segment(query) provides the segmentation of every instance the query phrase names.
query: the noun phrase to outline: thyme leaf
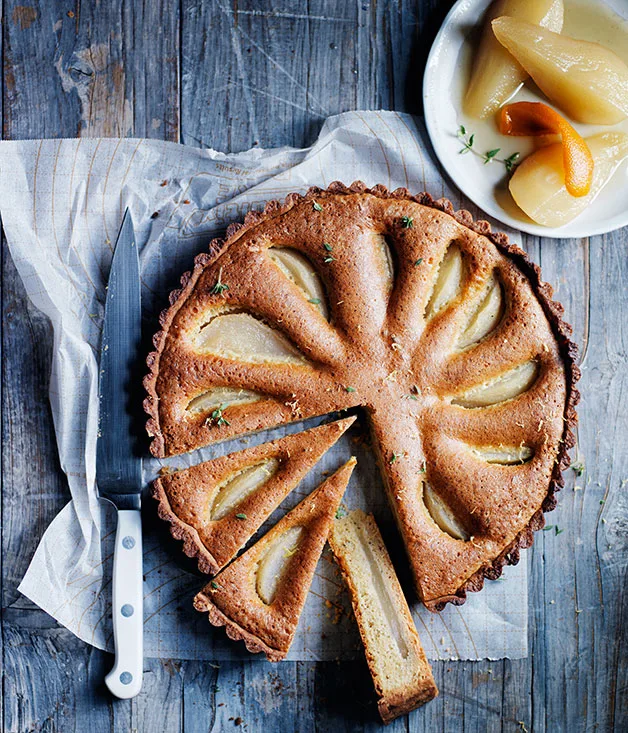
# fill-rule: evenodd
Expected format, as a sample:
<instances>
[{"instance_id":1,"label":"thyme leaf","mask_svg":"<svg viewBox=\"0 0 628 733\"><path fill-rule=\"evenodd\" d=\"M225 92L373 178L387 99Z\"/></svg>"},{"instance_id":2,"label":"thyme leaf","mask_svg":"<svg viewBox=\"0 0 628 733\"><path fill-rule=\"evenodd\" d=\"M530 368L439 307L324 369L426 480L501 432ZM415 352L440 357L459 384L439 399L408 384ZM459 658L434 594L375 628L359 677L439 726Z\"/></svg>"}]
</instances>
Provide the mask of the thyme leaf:
<instances>
[{"instance_id":1,"label":"thyme leaf","mask_svg":"<svg viewBox=\"0 0 628 733\"><path fill-rule=\"evenodd\" d=\"M322 207L318 202L314 202L313 205L313 209L318 212L322 211Z\"/></svg>"},{"instance_id":2,"label":"thyme leaf","mask_svg":"<svg viewBox=\"0 0 628 733\"><path fill-rule=\"evenodd\" d=\"M459 151L460 154L465 154L472 150L474 142L474 133L467 137L467 132L465 127L462 124L459 128L457 135L463 144L463 147Z\"/></svg>"},{"instance_id":3,"label":"thyme leaf","mask_svg":"<svg viewBox=\"0 0 628 733\"><path fill-rule=\"evenodd\" d=\"M401 222L402 228L408 229L413 228L413 218L409 216L404 216L401 218Z\"/></svg>"},{"instance_id":4,"label":"thyme leaf","mask_svg":"<svg viewBox=\"0 0 628 733\"><path fill-rule=\"evenodd\" d=\"M570 465L570 467L575 473L578 478L583 474L585 469L585 463L581 460L577 460Z\"/></svg>"},{"instance_id":5,"label":"thyme leaf","mask_svg":"<svg viewBox=\"0 0 628 733\"><path fill-rule=\"evenodd\" d=\"M486 152L484 156L484 164L491 162L501 150L502 149L498 148Z\"/></svg>"},{"instance_id":6,"label":"thyme leaf","mask_svg":"<svg viewBox=\"0 0 628 733\"><path fill-rule=\"evenodd\" d=\"M247 519L247 515L244 513L239 513L235 515L236 518L240 520L245 520Z\"/></svg>"},{"instance_id":7,"label":"thyme leaf","mask_svg":"<svg viewBox=\"0 0 628 733\"><path fill-rule=\"evenodd\" d=\"M503 162L507 171L507 172L511 173L514 169L518 163L519 158L521 153L515 152L509 157L504 159Z\"/></svg>"}]
</instances>

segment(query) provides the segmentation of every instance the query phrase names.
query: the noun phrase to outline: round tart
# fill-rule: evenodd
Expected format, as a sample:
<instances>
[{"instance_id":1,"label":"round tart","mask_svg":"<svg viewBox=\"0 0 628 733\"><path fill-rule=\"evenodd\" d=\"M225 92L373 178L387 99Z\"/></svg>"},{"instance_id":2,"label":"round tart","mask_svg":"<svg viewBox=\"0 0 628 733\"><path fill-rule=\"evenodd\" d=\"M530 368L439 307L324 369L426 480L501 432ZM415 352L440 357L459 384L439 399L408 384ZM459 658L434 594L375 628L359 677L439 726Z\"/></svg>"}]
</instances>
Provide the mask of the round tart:
<instances>
[{"instance_id":1,"label":"round tart","mask_svg":"<svg viewBox=\"0 0 628 733\"><path fill-rule=\"evenodd\" d=\"M504 564L518 562L520 548L531 545L532 531L543 527L543 511L552 510L573 439L578 371L561 305L551 300L552 290L523 252L465 211L455 212L450 203L402 189L368 188L359 182L347 187L339 183L268 204L263 213L250 212L243 223L229 226L225 240L214 240L170 298L171 307L162 313L146 380L148 424L154 456L167 456L243 434L360 405L368 416L385 486L403 538L421 600L434 611L448 603L464 603L466 591L481 589L484 577L497 578Z\"/></svg>"}]
</instances>

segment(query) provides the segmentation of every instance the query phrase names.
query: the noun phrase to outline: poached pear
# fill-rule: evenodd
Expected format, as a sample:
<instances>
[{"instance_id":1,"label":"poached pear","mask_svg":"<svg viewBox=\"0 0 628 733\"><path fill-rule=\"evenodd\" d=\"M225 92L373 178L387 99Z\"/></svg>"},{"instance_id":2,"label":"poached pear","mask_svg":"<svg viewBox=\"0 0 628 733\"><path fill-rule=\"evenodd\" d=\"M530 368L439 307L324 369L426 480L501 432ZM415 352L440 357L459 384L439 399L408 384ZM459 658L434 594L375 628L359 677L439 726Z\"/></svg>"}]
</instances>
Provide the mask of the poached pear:
<instances>
[{"instance_id":1,"label":"poached pear","mask_svg":"<svg viewBox=\"0 0 628 733\"><path fill-rule=\"evenodd\" d=\"M628 116L628 67L614 52L596 43L573 39L542 27L513 17L500 17L492 21L492 27L495 37L521 65L547 97L574 120L583 123L609 125L616 124Z\"/></svg>"},{"instance_id":2,"label":"poached pear","mask_svg":"<svg viewBox=\"0 0 628 733\"><path fill-rule=\"evenodd\" d=\"M496 0L490 7L487 13L478 50L473 62L471 78L464 100L464 113L475 118L484 118L492 114L515 93L519 86L527 79L528 75L521 65L512 57L496 39L491 26L491 21L501 16L508 16L539 24L559 33L563 23L563 0Z\"/></svg>"},{"instance_id":3,"label":"poached pear","mask_svg":"<svg viewBox=\"0 0 628 733\"><path fill-rule=\"evenodd\" d=\"M538 223L550 227L559 227L571 221L586 209L608 181L622 161L628 157L628 134L617 132L606 132L585 138L594 160L593 180L589 193L583 197L574 197L567 191L564 172L562 143L553 144L538 150L523 161L518 167L509 182L509 189L517 205L532 219Z\"/></svg>"}]
</instances>

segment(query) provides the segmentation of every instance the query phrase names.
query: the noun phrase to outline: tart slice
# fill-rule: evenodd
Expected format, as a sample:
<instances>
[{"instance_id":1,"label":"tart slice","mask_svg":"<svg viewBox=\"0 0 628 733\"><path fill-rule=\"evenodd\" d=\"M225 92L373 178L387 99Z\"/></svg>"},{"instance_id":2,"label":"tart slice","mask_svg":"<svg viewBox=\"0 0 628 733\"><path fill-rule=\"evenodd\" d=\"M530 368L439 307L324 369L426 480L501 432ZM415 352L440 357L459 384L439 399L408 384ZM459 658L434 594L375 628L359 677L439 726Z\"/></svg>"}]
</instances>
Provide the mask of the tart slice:
<instances>
[{"instance_id":1,"label":"tart slice","mask_svg":"<svg viewBox=\"0 0 628 733\"><path fill-rule=\"evenodd\" d=\"M386 723L428 702L439 694L426 658L406 600L380 533L373 517L358 509L333 523L329 541L349 589L355 616L364 646L367 661L378 697L378 707L382 720Z\"/></svg>"},{"instance_id":2,"label":"tart slice","mask_svg":"<svg viewBox=\"0 0 628 733\"><path fill-rule=\"evenodd\" d=\"M347 463L327 479L255 544L220 573L195 596L194 605L197 610L209 612L209 621L215 626L225 626L227 635L234 640L243 640L250 652L264 652L270 661L279 661L285 657L291 645L319 558L329 534L330 528L356 462L352 457Z\"/></svg>"},{"instance_id":3,"label":"tart slice","mask_svg":"<svg viewBox=\"0 0 628 733\"><path fill-rule=\"evenodd\" d=\"M170 523L171 534L184 542L184 552L191 557L197 557L199 569L203 572L214 575L227 565L279 505L355 420L351 417L208 461L160 478L153 483L153 497L159 501L158 515Z\"/></svg>"}]
</instances>

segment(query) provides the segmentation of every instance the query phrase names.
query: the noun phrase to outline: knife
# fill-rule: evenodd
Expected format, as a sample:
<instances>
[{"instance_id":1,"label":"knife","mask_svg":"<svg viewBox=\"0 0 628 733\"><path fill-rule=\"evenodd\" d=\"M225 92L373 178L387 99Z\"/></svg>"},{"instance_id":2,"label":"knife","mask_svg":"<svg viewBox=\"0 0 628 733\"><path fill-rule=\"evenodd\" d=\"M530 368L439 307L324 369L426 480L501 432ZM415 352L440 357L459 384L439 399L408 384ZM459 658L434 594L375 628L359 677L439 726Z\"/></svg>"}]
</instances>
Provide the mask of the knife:
<instances>
[{"instance_id":1,"label":"knife","mask_svg":"<svg viewBox=\"0 0 628 733\"><path fill-rule=\"evenodd\" d=\"M130 212L127 208L117 239L108 283L101 348L99 391L99 428L97 441L96 478L99 498L108 499L117 509L118 519L114 553L112 586L113 594L112 610L115 651L115 661L112 671L104 678L108 689L117 697L126 699L136 696L141 689L143 668L143 597L141 505L142 473L141 458L133 453L133 419L130 407L132 388L131 377L141 340L141 304L139 260Z\"/></svg>"}]
</instances>

